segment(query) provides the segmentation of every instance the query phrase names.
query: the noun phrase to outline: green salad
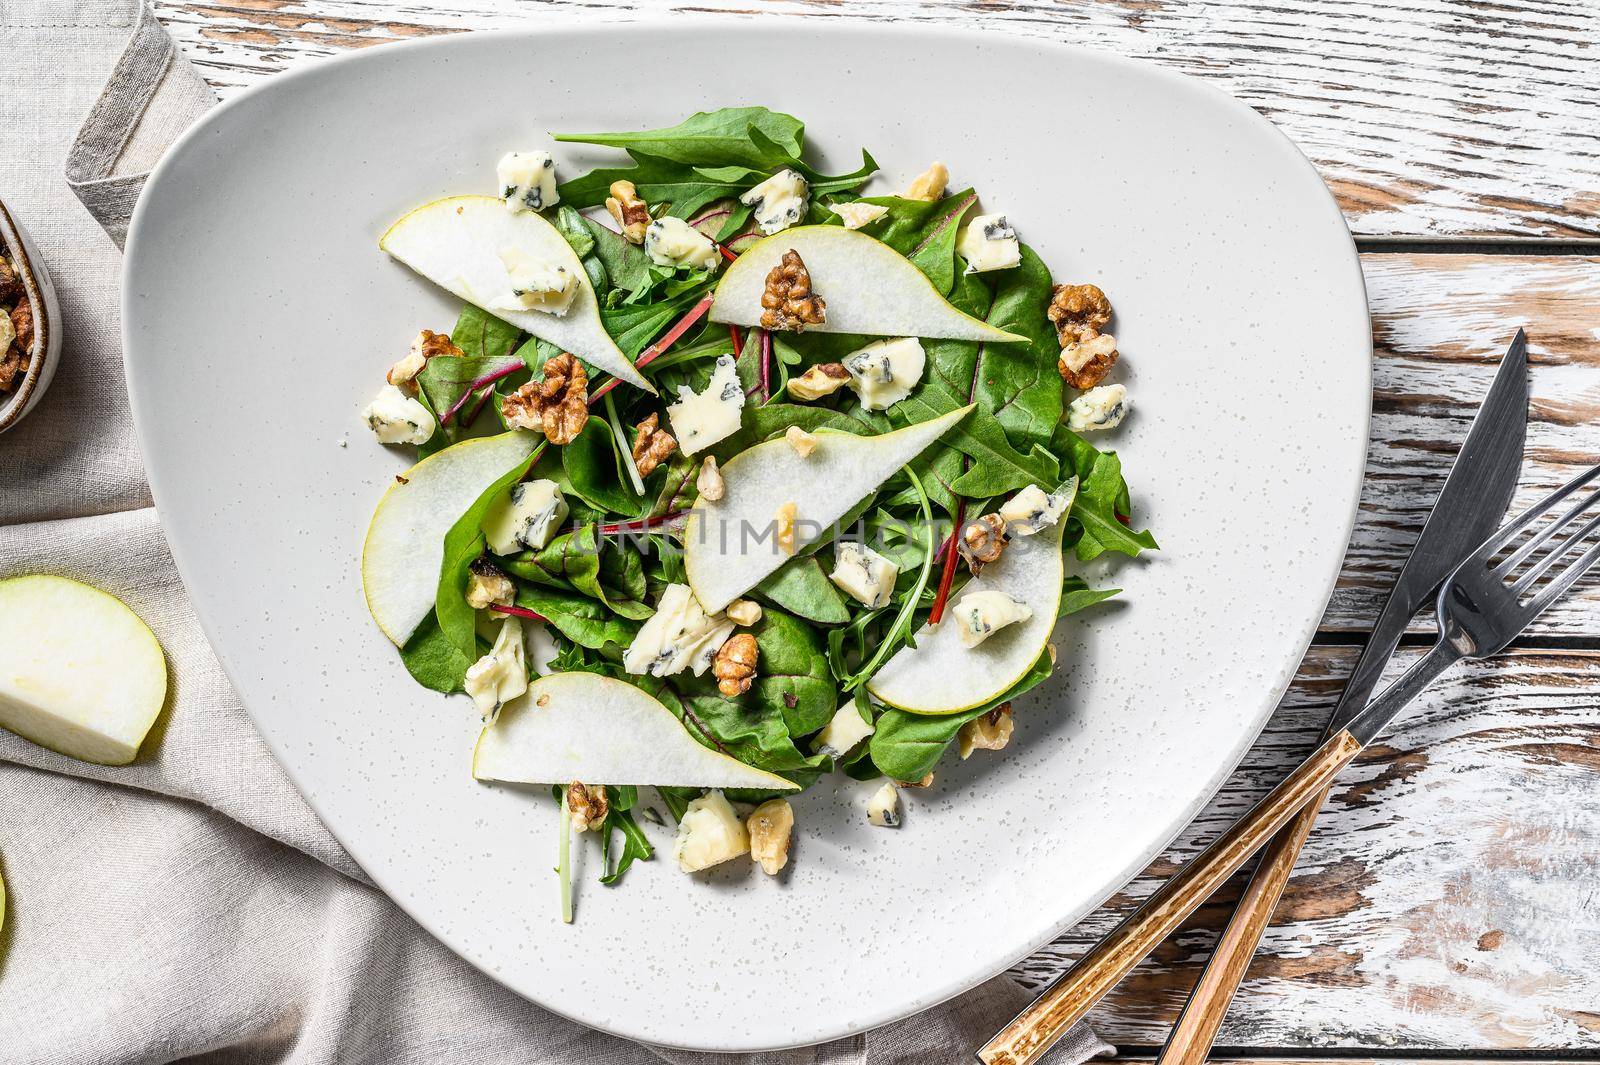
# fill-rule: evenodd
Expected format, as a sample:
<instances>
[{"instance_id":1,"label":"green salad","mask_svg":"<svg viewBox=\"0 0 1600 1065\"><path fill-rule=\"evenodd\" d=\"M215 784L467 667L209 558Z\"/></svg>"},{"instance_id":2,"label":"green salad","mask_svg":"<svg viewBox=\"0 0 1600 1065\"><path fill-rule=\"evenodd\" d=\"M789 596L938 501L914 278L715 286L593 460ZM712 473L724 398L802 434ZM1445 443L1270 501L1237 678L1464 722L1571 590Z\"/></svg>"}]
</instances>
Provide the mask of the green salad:
<instances>
[{"instance_id":1,"label":"green salad","mask_svg":"<svg viewBox=\"0 0 1600 1065\"><path fill-rule=\"evenodd\" d=\"M363 415L380 443L415 448L418 461L389 487L372 519L361 562L368 606L417 684L471 697L484 722L471 767L477 779L552 787L563 812L559 862L565 913L569 917L571 832L597 831L608 884L654 850L637 814L678 820L673 856L689 872L744 856L771 874L785 867L795 816L786 797L837 771L862 782L862 815L876 825L899 825L903 787L930 785L941 758L1004 749L1012 735L1012 703L1059 667L1050 638L1057 621L1115 595L1073 572L1107 551L1135 556L1157 544L1130 519L1134 510L1117 455L1093 442L1128 413L1126 387L1104 381L1119 359L1108 298L1094 284L1056 277L1011 223L934 163L899 194L874 194L872 156L848 174L824 174L805 161L803 123L760 106L700 113L667 130L555 135L556 150L508 153L491 194L451 196L413 209L383 234L382 250L465 303L448 333L422 330ZM618 149L616 165L569 175L559 145L572 142Z\"/></svg>"}]
</instances>

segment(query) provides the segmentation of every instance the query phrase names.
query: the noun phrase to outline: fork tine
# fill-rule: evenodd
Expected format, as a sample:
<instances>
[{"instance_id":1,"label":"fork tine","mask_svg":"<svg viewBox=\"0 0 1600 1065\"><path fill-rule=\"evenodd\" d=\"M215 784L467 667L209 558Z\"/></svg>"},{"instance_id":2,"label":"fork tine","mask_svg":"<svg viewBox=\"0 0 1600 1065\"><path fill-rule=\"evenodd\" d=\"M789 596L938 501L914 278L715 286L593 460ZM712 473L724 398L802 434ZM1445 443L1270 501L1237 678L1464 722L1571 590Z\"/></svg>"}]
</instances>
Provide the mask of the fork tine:
<instances>
[{"instance_id":1,"label":"fork tine","mask_svg":"<svg viewBox=\"0 0 1600 1065\"><path fill-rule=\"evenodd\" d=\"M1542 612L1600 560L1600 543L1596 543L1571 565L1552 580L1527 606L1532 613L1530 619Z\"/></svg>"},{"instance_id":2,"label":"fork tine","mask_svg":"<svg viewBox=\"0 0 1600 1065\"><path fill-rule=\"evenodd\" d=\"M1484 564L1498 551L1516 538L1519 534L1563 500L1600 476L1600 465L1596 465L1552 493L1523 513L1511 523L1503 527L1489 540L1479 547L1468 560Z\"/></svg>"},{"instance_id":3,"label":"fork tine","mask_svg":"<svg viewBox=\"0 0 1600 1065\"><path fill-rule=\"evenodd\" d=\"M1559 560L1582 542L1600 526L1600 515L1589 521L1576 532L1555 546L1540 559L1512 585L1512 590L1520 596ZM1600 498L1600 493L1594 493L1589 499Z\"/></svg>"},{"instance_id":4,"label":"fork tine","mask_svg":"<svg viewBox=\"0 0 1600 1065\"><path fill-rule=\"evenodd\" d=\"M1533 536L1495 568L1496 574L1508 578L1517 567L1557 532L1600 499L1600 488L1570 508L1563 514Z\"/></svg>"}]
</instances>

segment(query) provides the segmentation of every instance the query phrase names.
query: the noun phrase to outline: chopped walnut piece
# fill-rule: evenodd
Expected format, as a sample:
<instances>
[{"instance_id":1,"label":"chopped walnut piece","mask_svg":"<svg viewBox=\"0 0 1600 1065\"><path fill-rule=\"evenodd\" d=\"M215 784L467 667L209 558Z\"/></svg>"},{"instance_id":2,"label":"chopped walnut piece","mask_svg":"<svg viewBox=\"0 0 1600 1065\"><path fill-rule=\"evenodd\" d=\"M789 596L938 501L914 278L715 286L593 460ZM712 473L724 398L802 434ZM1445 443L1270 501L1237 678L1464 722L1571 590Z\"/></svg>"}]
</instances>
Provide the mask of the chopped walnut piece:
<instances>
[{"instance_id":1,"label":"chopped walnut piece","mask_svg":"<svg viewBox=\"0 0 1600 1065\"><path fill-rule=\"evenodd\" d=\"M11 306L25 299L25 286L19 273L8 258L0 254L0 305Z\"/></svg>"},{"instance_id":2,"label":"chopped walnut piece","mask_svg":"<svg viewBox=\"0 0 1600 1065\"><path fill-rule=\"evenodd\" d=\"M752 600L740 599L730 604L724 611L725 616L739 626L748 627L759 623L763 615L763 611L760 605Z\"/></svg>"},{"instance_id":3,"label":"chopped walnut piece","mask_svg":"<svg viewBox=\"0 0 1600 1065\"><path fill-rule=\"evenodd\" d=\"M647 476L678 449L677 442L667 431L659 428L659 415L653 412L638 425L632 448L632 456L641 478Z\"/></svg>"},{"instance_id":4,"label":"chopped walnut piece","mask_svg":"<svg viewBox=\"0 0 1600 1065\"><path fill-rule=\"evenodd\" d=\"M798 253L792 249L785 252L779 264L771 269L767 277L765 291L761 298L762 313L760 320L762 327L771 330L800 332L805 326L822 324L825 320L825 301L812 292L810 275Z\"/></svg>"},{"instance_id":5,"label":"chopped walnut piece","mask_svg":"<svg viewBox=\"0 0 1600 1065\"><path fill-rule=\"evenodd\" d=\"M989 514L964 525L958 546L959 550L975 574L982 566L1000 558L1007 542L1006 522L999 514Z\"/></svg>"},{"instance_id":6,"label":"chopped walnut piece","mask_svg":"<svg viewBox=\"0 0 1600 1065\"><path fill-rule=\"evenodd\" d=\"M15 335L14 345L23 353L25 362L32 348L34 333L32 304L25 300L16 305L11 311L10 316Z\"/></svg>"},{"instance_id":7,"label":"chopped walnut piece","mask_svg":"<svg viewBox=\"0 0 1600 1065\"><path fill-rule=\"evenodd\" d=\"M789 380L785 388L791 398L806 402L814 401L836 392L850 381L850 373L842 364L837 362L814 365L802 374Z\"/></svg>"},{"instance_id":8,"label":"chopped walnut piece","mask_svg":"<svg viewBox=\"0 0 1600 1065\"><path fill-rule=\"evenodd\" d=\"M475 609L485 609L492 605L510 605L515 595L515 585L507 575L485 557L481 557L470 563L468 582L465 598L469 605Z\"/></svg>"},{"instance_id":9,"label":"chopped walnut piece","mask_svg":"<svg viewBox=\"0 0 1600 1065\"><path fill-rule=\"evenodd\" d=\"M817 448L818 440L815 435L797 426L792 425L786 430L785 439L801 458L808 458Z\"/></svg>"},{"instance_id":10,"label":"chopped walnut piece","mask_svg":"<svg viewBox=\"0 0 1600 1065\"><path fill-rule=\"evenodd\" d=\"M1097 337L1112 317L1112 306L1102 290L1091 284L1054 286L1047 316L1057 329L1059 342L1063 347L1070 343L1086 341Z\"/></svg>"},{"instance_id":11,"label":"chopped walnut piece","mask_svg":"<svg viewBox=\"0 0 1600 1065\"><path fill-rule=\"evenodd\" d=\"M714 456L706 455L696 480L696 486L700 499L710 502L716 502L724 496L725 484Z\"/></svg>"},{"instance_id":12,"label":"chopped walnut piece","mask_svg":"<svg viewBox=\"0 0 1600 1065\"><path fill-rule=\"evenodd\" d=\"M965 760L977 749L1000 751L1007 747L1014 730L1011 702L1005 702L961 727L958 737L960 757Z\"/></svg>"},{"instance_id":13,"label":"chopped walnut piece","mask_svg":"<svg viewBox=\"0 0 1600 1065\"><path fill-rule=\"evenodd\" d=\"M794 822L793 809L787 801L781 798L765 801L753 811L746 822L752 861L759 865L766 874L775 875L786 866Z\"/></svg>"},{"instance_id":14,"label":"chopped walnut piece","mask_svg":"<svg viewBox=\"0 0 1600 1065\"><path fill-rule=\"evenodd\" d=\"M902 198L929 202L937 201L944 196L950 176L947 167L941 162L934 162L921 174L912 181Z\"/></svg>"},{"instance_id":15,"label":"chopped walnut piece","mask_svg":"<svg viewBox=\"0 0 1600 1065\"><path fill-rule=\"evenodd\" d=\"M619 227L624 238L632 244L639 245L643 243L646 230L652 219L647 203L638 195L634 183L624 180L618 180L609 186L610 197L605 200L605 207Z\"/></svg>"},{"instance_id":16,"label":"chopped walnut piece","mask_svg":"<svg viewBox=\"0 0 1600 1065\"><path fill-rule=\"evenodd\" d=\"M779 507L776 513L776 535L777 543L784 553L792 555L796 547L796 533L795 524L797 513L797 504L793 502L786 502Z\"/></svg>"},{"instance_id":17,"label":"chopped walnut piece","mask_svg":"<svg viewBox=\"0 0 1600 1065\"><path fill-rule=\"evenodd\" d=\"M570 353L564 353L544 363L542 380L528 382L502 401L502 412L509 426L542 432L552 444L567 445L581 432L589 417L587 401L587 374L580 362Z\"/></svg>"},{"instance_id":18,"label":"chopped walnut piece","mask_svg":"<svg viewBox=\"0 0 1600 1065\"><path fill-rule=\"evenodd\" d=\"M1119 356L1115 337L1109 334L1101 334L1093 338L1082 342L1069 343L1062 348L1058 368L1065 382L1075 389L1086 391L1100 385Z\"/></svg>"},{"instance_id":19,"label":"chopped walnut piece","mask_svg":"<svg viewBox=\"0 0 1600 1065\"><path fill-rule=\"evenodd\" d=\"M758 646L754 634L740 633L730 637L717 652L713 660L713 673L718 682L718 690L725 697L732 698L742 694L749 689L754 680L758 654Z\"/></svg>"},{"instance_id":20,"label":"chopped walnut piece","mask_svg":"<svg viewBox=\"0 0 1600 1065\"><path fill-rule=\"evenodd\" d=\"M567 803L573 828L580 833L601 828L609 812L608 801L604 785L591 786L573 780L567 787Z\"/></svg>"}]
</instances>

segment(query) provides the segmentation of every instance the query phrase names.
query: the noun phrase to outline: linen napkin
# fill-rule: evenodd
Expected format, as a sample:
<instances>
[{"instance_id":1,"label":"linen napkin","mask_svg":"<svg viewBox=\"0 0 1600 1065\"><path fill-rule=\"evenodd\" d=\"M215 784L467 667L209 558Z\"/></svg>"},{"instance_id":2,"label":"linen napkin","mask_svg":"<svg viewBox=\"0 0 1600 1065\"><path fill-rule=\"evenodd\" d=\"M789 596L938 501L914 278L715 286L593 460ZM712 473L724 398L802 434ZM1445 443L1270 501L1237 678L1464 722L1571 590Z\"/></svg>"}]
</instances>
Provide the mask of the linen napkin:
<instances>
[{"instance_id":1,"label":"linen napkin","mask_svg":"<svg viewBox=\"0 0 1600 1065\"><path fill-rule=\"evenodd\" d=\"M774 1065L961 1061L1028 1000L1023 990L1003 976L946 1005L873 1032L803 1050L733 1057L647 1048L559 1018L489 980L434 940L377 891L299 797L257 735L200 631L165 546L145 482L123 384L119 334L119 249L145 176L171 140L216 101L213 93L139 0L0 0L0 194L32 234L58 285L67 346L54 385L33 414L0 440L0 576L46 571L85 580L122 598L155 630L168 656L173 694L156 731L133 766L107 769L72 761L0 730L0 862L11 898L0 942L0 1056L8 1065L172 1062L309 1063L510 1062L572 1065L726 1061ZM1063 1043L1054 1060L1073 1064L1112 1050L1081 1025Z\"/></svg>"}]
</instances>

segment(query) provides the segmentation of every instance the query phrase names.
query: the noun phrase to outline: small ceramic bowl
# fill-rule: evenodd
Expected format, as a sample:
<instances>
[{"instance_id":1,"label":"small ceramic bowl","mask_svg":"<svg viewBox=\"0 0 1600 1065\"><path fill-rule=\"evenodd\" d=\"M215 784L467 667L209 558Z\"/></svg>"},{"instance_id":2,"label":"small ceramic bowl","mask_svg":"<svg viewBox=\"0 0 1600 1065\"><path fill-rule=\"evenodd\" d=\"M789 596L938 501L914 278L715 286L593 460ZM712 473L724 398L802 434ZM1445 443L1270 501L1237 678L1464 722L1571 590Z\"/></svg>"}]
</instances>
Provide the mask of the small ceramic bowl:
<instances>
[{"instance_id":1,"label":"small ceramic bowl","mask_svg":"<svg viewBox=\"0 0 1600 1065\"><path fill-rule=\"evenodd\" d=\"M34 332L30 364L20 381L8 392L0 396L0 434L12 428L35 407L49 385L59 361L62 342L61 319L56 295L47 269L37 249L4 202L0 200L0 241L22 280L27 298L32 305Z\"/></svg>"}]
</instances>

